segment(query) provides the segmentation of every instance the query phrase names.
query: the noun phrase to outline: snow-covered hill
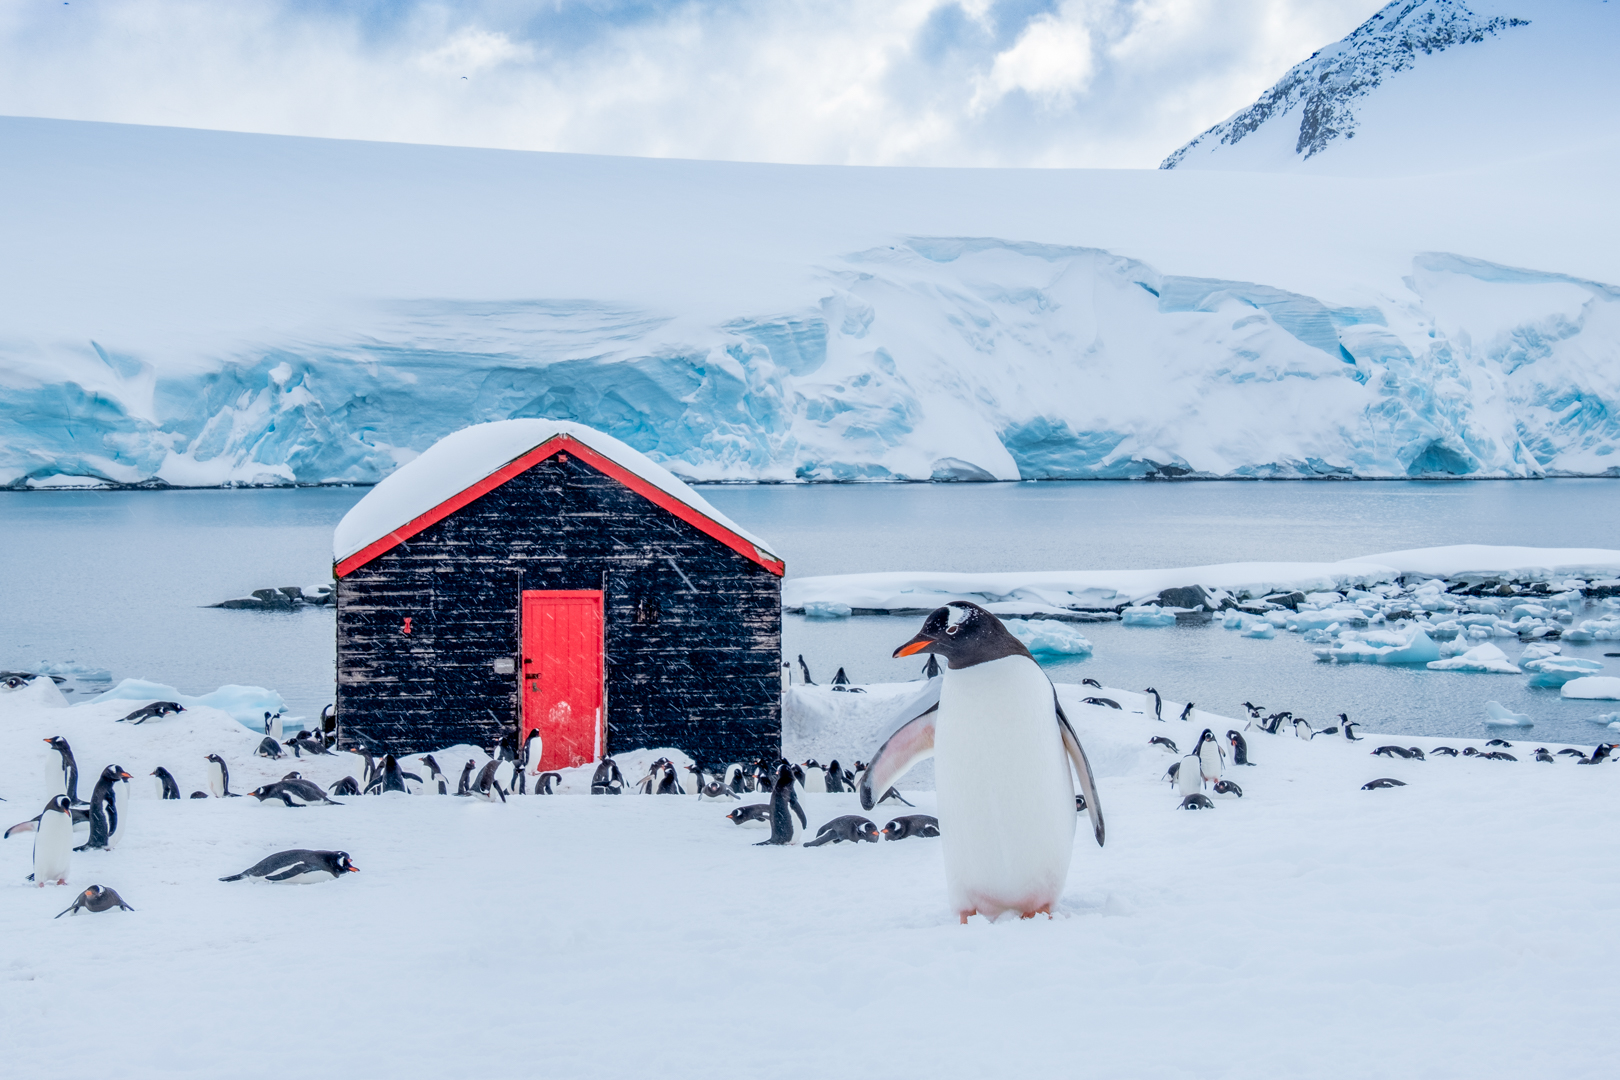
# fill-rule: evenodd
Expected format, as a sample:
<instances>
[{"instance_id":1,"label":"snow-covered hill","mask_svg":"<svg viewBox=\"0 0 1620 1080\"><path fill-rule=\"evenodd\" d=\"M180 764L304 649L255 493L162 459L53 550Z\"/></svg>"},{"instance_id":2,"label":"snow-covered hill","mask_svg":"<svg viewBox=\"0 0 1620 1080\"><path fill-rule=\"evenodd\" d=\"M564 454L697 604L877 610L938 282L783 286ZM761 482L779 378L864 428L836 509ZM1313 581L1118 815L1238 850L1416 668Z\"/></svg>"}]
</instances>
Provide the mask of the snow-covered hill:
<instances>
[{"instance_id":1,"label":"snow-covered hill","mask_svg":"<svg viewBox=\"0 0 1620 1080\"><path fill-rule=\"evenodd\" d=\"M1620 6L1597 0L1395 0L1350 34L1291 69L1254 103L1172 153L1160 167L1250 170L1303 170L1344 175L1401 175L1457 171L1576 146L1612 136L1614 102L1620 98L1620 73L1612 59L1620 50Z\"/></svg>"},{"instance_id":2,"label":"snow-covered hill","mask_svg":"<svg viewBox=\"0 0 1620 1080\"><path fill-rule=\"evenodd\" d=\"M343 142L36 120L0 119L0 198L15 211L0 227L0 485L374 482L448 432L477 421L538 415L581 421L613 434L689 479L809 479L1620 474L1620 263L1620 208L1611 195L1620 141L1454 177L1391 180L1190 171L848 169L601 158Z\"/></svg>"}]
</instances>

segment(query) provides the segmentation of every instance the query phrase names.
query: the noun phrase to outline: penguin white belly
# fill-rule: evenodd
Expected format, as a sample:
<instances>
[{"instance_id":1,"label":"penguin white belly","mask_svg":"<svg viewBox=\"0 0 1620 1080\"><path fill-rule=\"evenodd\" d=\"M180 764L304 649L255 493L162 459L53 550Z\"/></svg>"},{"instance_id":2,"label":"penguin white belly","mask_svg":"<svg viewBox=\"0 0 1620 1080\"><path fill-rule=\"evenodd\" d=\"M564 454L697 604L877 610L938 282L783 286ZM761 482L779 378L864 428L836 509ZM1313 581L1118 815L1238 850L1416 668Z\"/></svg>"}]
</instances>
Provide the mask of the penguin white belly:
<instances>
[{"instance_id":1,"label":"penguin white belly","mask_svg":"<svg viewBox=\"0 0 1620 1080\"><path fill-rule=\"evenodd\" d=\"M34 880L38 885L52 884L65 880L69 872L73 843L73 833L70 815L57 812L46 812L42 816L34 837Z\"/></svg>"},{"instance_id":2,"label":"penguin white belly","mask_svg":"<svg viewBox=\"0 0 1620 1080\"><path fill-rule=\"evenodd\" d=\"M1198 794L1202 789L1201 761L1195 754L1181 758L1176 777L1178 790L1184 796Z\"/></svg>"},{"instance_id":3,"label":"penguin white belly","mask_svg":"<svg viewBox=\"0 0 1620 1080\"><path fill-rule=\"evenodd\" d=\"M806 768L805 773L805 782L804 786L807 793L826 793L826 775L825 770L818 768Z\"/></svg>"},{"instance_id":4,"label":"penguin white belly","mask_svg":"<svg viewBox=\"0 0 1620 1080\"><path fill-rule=\"evenodd\" d=\"M223 797L225 792L225 781L224 774L217 762L210 761L208 765L209 789L215 797Z\"/></svg>"},{"instance_id":5,"label":"penguin white belly","mask_svg":"<svg viewBox=\"0 0 1620 1080\"><path fill-rule=\"evenodd\" d=\"M1054 904L1064 887L1072 854L1076 814L1072 776L1056 718L1052 686L1034 661L1024 656L1009 656L944 673L935 734L936 789L949 901L959 914L975 911L992 918L1012 909L1026 914Z\"/></svg>"},{"instance_id":6,"label":"penguin white belly","mask_svg":"<svg viewBox=\"0 0 1620 1080\"><path fill-rule=\"evenodd\" d=\"M1199 751L1200 770L1203 779L1212 783L1219 780L1222 774L1220 753L1215 743L1211 742L1203 744Z\"/></svg>"}]
</instances>

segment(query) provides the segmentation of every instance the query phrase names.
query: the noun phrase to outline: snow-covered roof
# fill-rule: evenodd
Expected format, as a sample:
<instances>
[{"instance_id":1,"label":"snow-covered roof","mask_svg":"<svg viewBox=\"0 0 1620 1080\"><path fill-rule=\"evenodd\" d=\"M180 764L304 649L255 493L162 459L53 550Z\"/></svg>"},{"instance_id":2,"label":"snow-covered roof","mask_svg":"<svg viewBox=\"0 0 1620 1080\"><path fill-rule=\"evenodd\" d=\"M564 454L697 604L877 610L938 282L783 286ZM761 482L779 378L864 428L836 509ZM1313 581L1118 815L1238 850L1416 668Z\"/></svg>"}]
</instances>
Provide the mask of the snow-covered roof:
<instances>
[{"instance_id":1,"label":"snow-covered roof","mask_svg":"<svg viewBox=\"0 0 1620 1080\"><path fill-rule=\"evenodd\" d=\"M741 528L667 470L618 439L581 424L547 419L517 419L473 425L448 435L376 485L342 518L334 533L334 559L340 577L401 542L547 456L543 454L524 465L518 461L552 442L551 452L567 451L569 441L588 450L580 457L599 467L589 451L626 474L615 477L779 575L783 563L767 542Z\"/></svg>"}]
</instances>

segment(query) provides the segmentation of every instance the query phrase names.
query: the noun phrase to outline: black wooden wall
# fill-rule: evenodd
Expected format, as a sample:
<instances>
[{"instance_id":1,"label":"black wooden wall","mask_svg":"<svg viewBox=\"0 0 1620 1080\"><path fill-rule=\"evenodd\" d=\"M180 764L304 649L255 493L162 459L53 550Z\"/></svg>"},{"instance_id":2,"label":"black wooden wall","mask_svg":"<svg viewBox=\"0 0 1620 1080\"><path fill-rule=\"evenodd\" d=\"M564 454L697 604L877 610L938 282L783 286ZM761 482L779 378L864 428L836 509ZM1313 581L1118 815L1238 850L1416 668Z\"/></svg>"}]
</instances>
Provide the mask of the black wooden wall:
<instances>
[{"instance_id":1,"label":"black wooden wall","mask_svg":"<svg viewBox=\"0 0 1620 1080\"><path fill-rule=\"evenodd\" d=\"M521 591L597 589L604 591L607 752L673 745L707 765L780 754L780 578L571 455L566 463L554 455L337 581L337 713L342 744L414 754L462 742L489 746L518 725L518 675L494 672L495 658L518 656ZM412 619L410 635L400 629L406 616Z\"/></svg>"}]
</instances>

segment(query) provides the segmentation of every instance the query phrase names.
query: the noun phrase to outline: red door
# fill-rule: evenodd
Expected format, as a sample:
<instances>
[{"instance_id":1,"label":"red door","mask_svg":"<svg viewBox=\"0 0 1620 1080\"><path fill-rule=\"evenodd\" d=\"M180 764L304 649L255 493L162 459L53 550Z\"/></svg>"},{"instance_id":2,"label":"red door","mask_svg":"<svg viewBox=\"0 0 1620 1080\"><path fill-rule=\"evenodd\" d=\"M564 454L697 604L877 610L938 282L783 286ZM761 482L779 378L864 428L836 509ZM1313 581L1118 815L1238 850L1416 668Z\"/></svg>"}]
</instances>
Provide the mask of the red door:
<instances>
[{"instance_id":1,"label":"red door","mask_svg":"<svg viewBox=\"0 0 1620 1080\"><path fill-rule=\"evenodd\" d=\"M603 680L603 595L601 591L527 591L522 591L522 693L523 737L537 728L543 741L540 769L556 769L595 762L601 755Z\"/></svg>"}]
</instances>

